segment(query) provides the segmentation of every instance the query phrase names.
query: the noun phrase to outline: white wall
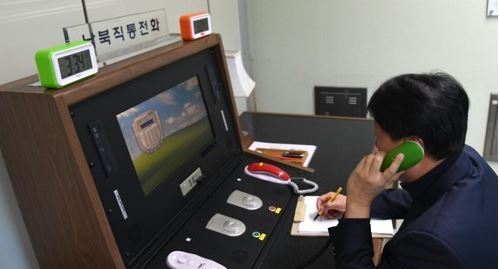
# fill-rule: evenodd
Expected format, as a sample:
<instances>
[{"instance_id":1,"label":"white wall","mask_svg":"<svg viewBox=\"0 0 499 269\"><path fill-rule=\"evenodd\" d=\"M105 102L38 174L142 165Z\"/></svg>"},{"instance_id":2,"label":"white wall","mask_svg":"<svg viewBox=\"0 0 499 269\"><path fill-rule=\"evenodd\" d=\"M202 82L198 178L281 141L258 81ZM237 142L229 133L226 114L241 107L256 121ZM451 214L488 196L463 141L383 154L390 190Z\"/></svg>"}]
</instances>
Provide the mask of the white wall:
<instances>
[{"instance_id":1,"label":"white wall","mask_svg":"<svg viewBox=\"0 0 499 269\"><path fill-rule=\"evenodd\" d=\"M247 35L247 30L246 9L244 0L209 0L209 9L212 19L213 31L221 34L225 51L226 50L241 50L242 54L242 60L246 70L251 75L250 71ZM241 97L235 97L236 106L240 115L244 111L253 110L252 103L253 95L249 98Z\"/></svg>"},{"instance_id":2,"label":"white wall","mask_svg":"<svg viewBox=\"0 0 499 269\"><path fill-rule=\"evenodd\" d=\"M213 31L221 34L225 51L226 50L241 50L241 46L240 27L239 18L238 1L230 0L209 0L209 11L212 18L212 23Z\"/></svg>"},{"instance_id":3,"label":"white wall","mask_svg":"<svg viewBox=\"0 0 499 269\"><path fill-rule=\"evenodd\" d=\"M64 42L62 31L62 27L84 23L84 19L81 4L81 0L71 0L33 1L21 1L9 0L0 2L0 35L2 39L0 47L3 53L0 63L0 85L22 77L34 74L35 70L34 53L39 46L47 46L59 43Z\"/></svg>"},{"instance_id":4,"label":"white wall","mask_svg":"<svg viewBox=\"0 0 499 269\"><path fill-rule=\"evenodd\" d=\"M0 239L0 268L13 268L18 269L39 268L38 264L23 221L9 178L7 174L2 156L0 155Z\"/></svg>"},{"instance_id":5,"label":"white wall","mask_svg":"<svg viewBox=\"0 0 499 269\"><path fill-rule=\"evenodd\" d=\"M85 0L88 10L89 21L96 21L123 16L143 12L160 9L164 9L167 17L168 30L172 33L180 33L179 19L180 15L187 13L201 11L205 11L208 9L207 0L144 0L140 1L130 0Z\"/></svg>"},{"instance_id":6,"label":"white wall","mask_svg":"<svg viewBox=\"0 0 499 269\"><path fill-rule=\"evenodd\" d=\"M331 1L247 0L250 55L252 59L253 77L256 82L256 98L259 111L314 114L313 85L367 87L370 95L383 81L398 74L411 72L446 71L458 79L466 89L471 101L469 127L467 142L481 152L483 148L490 93L497 92L498 71L497 18L486 18L486 1L452 0L426 1L409 1L389 0L367 1L356 0L344 1Z\"/></svg>"}]
</instances>

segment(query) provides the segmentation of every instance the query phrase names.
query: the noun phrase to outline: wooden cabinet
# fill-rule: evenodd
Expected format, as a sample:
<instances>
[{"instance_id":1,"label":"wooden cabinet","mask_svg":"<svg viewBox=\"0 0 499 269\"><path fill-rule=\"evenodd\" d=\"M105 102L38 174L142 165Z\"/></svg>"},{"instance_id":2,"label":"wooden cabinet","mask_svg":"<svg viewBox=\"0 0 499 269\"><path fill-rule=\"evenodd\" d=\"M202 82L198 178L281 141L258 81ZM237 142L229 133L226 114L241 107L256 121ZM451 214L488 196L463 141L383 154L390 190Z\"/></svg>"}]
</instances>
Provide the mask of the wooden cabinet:
<instances>
[{"instance_id":1,"label":"wooden cabinet","mask_svg":"<svg viewBox=\"0 0 499 269\"><path fill-rule=\"evenodd\" d=\"M0 146L25 223L41 268L125 268L125 266L103 207L74 125L69 107L107 91L113 87L182 58L196 53L206 48L215 47L222 70L226 70L221 40L217 34L196 41L185 43L179 42L103 68L95 76L61 90L46 90L28 85L38 80L35 75L0 86Z\"/></svg>"}]
</instances>

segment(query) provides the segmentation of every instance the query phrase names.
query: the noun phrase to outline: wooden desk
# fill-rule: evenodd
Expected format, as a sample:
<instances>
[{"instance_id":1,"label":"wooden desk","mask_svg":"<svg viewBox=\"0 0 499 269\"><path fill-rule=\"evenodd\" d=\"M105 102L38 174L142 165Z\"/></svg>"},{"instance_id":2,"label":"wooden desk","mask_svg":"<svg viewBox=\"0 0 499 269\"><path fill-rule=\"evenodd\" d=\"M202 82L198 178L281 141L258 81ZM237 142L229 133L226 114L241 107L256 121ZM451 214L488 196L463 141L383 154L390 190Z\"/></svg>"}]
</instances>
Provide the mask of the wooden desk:
<instances>
[{"instance_id":1,"label":"wooden desk","mask_svg":"<svg viewBox=\"0 0 499 269\"><path fill-rule=\"evenodd\" d=\"M248 147L254 141L296 144L307 144L316 145L317 149L310 163L309 167L315 170L311 179L319 184L319 189L315 194L321 194L335 189L339 186L346 187L346 181L351 172L361 158L372 149L373 141L373 120L367 119L320 116L312 116L245 112L240 116L242 132L248 136L243 141ZM287 229L282 229L275 244L271 248L260 268L295 268L316 254L328 239L316 237L292 237ZM334 261L331 249L329 249L308 268L332 268ZM381 256L382 238L373 239L374 253L373 261L377 264ZM284 227L291 227L292 216L286 218Z\"/></svg>"}]
</instances>

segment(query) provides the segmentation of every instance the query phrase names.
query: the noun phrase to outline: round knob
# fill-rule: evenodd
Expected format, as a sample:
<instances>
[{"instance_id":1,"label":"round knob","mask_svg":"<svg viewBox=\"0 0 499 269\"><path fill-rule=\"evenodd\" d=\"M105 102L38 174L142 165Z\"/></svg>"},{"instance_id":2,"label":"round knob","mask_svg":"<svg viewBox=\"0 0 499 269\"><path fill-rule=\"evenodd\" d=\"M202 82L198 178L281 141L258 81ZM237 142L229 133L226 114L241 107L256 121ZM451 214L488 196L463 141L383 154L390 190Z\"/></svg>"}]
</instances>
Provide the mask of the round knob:
<instances>
[{"instance_id":1,"label":"round knob","mask_svg":"<svg viewBox=\"0 0 499 269\"><path fill-rule=\"evenodd\" d=\"M245 196L242 200L245 205L253 207L257 205L257 199L256 201L255 197L251 196Z\"/></svg>"},{"instance_id":2,"label":"round knob","mask_svg":"<svg viewBox=\"0 0 499 269\"><path fill-rule=\"evenodd\" d=\"M178 257L177 258L177 263L182 264L186 264L190 260L188 256L183 255Z\"/></svg>"},{"instance_id":3,"label":"round knob","mask_svg":"<svg viewBox=\"0 0 499 269\"><path fill-rule=\"evenodd\" d=\"M230 220L226 220L223 225L224 229L229 232L232 233L238 232L237 231L237 226L238 226L236 222Z\"/></svg>"}]
</instances>

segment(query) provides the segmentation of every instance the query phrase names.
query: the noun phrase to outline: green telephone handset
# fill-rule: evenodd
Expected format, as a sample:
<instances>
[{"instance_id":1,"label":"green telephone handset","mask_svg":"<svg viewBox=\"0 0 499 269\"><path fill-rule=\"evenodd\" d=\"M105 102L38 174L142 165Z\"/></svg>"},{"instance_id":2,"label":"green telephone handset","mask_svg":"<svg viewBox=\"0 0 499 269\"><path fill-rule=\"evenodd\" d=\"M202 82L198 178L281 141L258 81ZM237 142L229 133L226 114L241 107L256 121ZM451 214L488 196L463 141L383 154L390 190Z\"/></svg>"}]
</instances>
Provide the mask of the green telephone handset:
<instances>
[{"instance_id":1,"label":"green telephone handset","mask_svg":"<svg viewBox=\"0 0 499 269\"><path fill-rule=\"evenodd\" d=\"M421 145L413 141L408 141L401 144L386 154L381 166L380 170L382 172L388 168L392 163L396 156L400 153L404 153L404 159L399 167L397 172L404 171L412 167L420 162L423 158L424 154L424 150Z\"/></svg>"}]
</instances>

